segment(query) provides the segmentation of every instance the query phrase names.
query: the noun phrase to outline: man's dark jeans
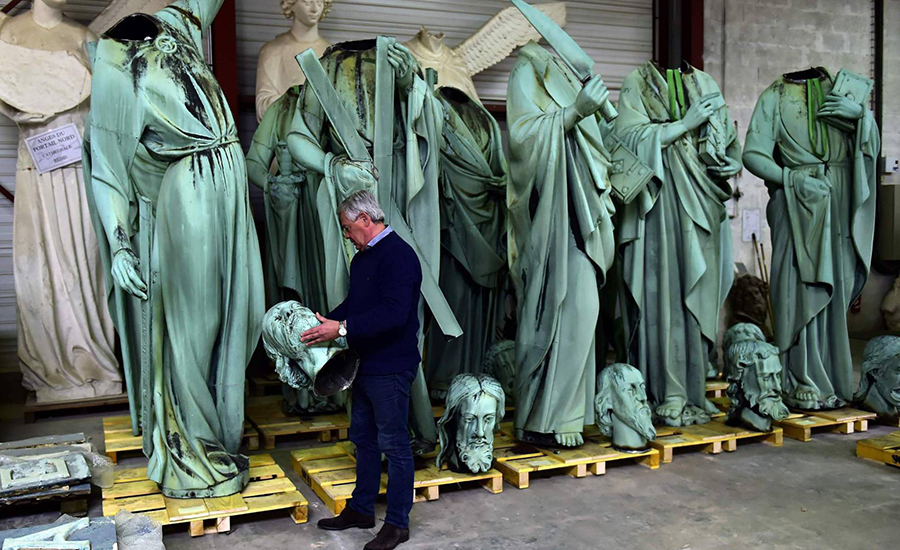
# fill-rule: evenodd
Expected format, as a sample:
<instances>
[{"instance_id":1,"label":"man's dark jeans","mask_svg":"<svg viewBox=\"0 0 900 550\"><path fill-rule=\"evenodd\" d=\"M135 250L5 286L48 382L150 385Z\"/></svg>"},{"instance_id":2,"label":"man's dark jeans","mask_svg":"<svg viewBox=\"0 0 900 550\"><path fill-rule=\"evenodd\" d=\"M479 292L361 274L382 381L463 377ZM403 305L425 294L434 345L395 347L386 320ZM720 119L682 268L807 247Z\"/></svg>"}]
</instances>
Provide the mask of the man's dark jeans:
<instances>
[{"instance_id":1,"label":"man's dark jeans","mask_svg":"<svg viewBox=\"0 0 900 550\"><path fill-rule=\"evenodd\" d=\"M411 386L418 370L411 370L398 374L379 376L360 376L353 383L350 439L356 445L357 473L356 486L349 504L356 512L374 516L374 504L379 492L381 473L381 455L384 454L388 462L387 512L385 522L403 529L408 529L408 515L413 503L414 481L414 463L408 432L408 415Z\"/></svg>"}]
</instances>

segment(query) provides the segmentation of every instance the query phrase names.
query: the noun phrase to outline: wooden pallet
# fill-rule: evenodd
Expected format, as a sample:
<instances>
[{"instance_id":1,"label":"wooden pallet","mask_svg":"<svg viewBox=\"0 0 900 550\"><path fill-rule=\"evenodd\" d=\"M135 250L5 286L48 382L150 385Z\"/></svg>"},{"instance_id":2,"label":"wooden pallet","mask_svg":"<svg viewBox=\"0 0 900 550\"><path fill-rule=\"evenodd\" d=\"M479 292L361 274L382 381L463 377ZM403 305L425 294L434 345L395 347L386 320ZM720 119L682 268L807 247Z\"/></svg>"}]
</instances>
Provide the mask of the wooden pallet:
<instances>
[{"instance_id":1,"label":"wooden pallet","mask_svg":"<svg viewBox=\"0 0 900 550\"><path fill-rule=\"evenodd\" d=\"M126 394L60 401L38 403L34 392L29 392L26 398L26 402L23 412L25 424L32 423L39 417L50 415L54 413L69 414L81 414L92 409L104 409L127 408L128 404L128 398Z\"/></svg>"},{"instance_id":2,"label":"wooden pallet","mask_svg":"<svg viewBox=\"0 0 900 550\"><path fill-rule=\"evenodd\" d=\"M663 463L671 463L675 449L682 450L702 451L711 454L717 454L723 451L733 452L737 450L738 441L760 441L775 446L782 446L784 433L781 428L775 426L771 432L759 432L739 426L735 427L725 425L723 419L717 418L706 424L694 425L679 428L661 427L657 428L657 439L649 444L661 453Z\"/></svg>"},{"instance_id":3,"label":"wooden pallet","mask_svg":"<svg viewBox=\"0 0 900 550\"><path fill-rule=\"evenodd\" d=\"M726 381L715 379L717 380L708 380L706 383L706 394L707 398L720 398L725 396L725 393L730 384Z\"/></svg>"},{"instance_id":4,"label":"wooden pallet","mask_svg":"<svg viewBox=\"0 0 900 550\"><path fill-rule=\"evenodd\" d=\"M273 372L266 375L252 376L248 379L249 384L250 394L255 397L260 397L268 395L281 395L282 387L282 383L277 374Z\"/></svg>"},{"instance_id":5,"label":"wooden pallet","mask_svg":"<svg viewBox=\"0 0 900 550\"><path fill-rule=\"evenodd\" d=\"M900 431L896 431L887 436L861 440L857 441L856 451L857 457L877 461L892 466L900 468Z\"/></svg>"},{"instance_id":6,"label":"wooden pallet","mask_svg":"<svg viewBox=\"0 0 900 550\"><path fill-rule=\"evenodd\" d=\"M591 475L605 475L607 463L631 460L651 469L658 469L660 465L660 453L652 448L642 453L623 453L612 448L611 441L593 430L584 432L585 444L574 449L546 448L516 441L512 435L511 426L505 424L502 428L503 434L494 438L494 467L502 473L504 479L518 489L529 488L532 473L563 473L576 478L582 478Z\"/></svg>"},{"instance_id":7,"label":"wooden pallet","mask_svg":"<svg viewBox=\"0 0 900 550\"><path fill-rule=\"evenodd\" d=\"M841 408L841 409L822 411L795 411L785 420L776 423L783 428L785 436L804 442L810 441L814 432L837 432L847 434L851 434L855 432L864 432L868 430L868 421L876 418L877 414L850 408Z\"/></svg>"},{"instance_id":8,"label":"wooden pallet","mask_svg":"<svg viewBox=\"0 0 900 550\"><path fill-rule=\"evenodd\" d=\"M142 452L142 437L133 435L130 416L107 417L103 419L105 454L117 465L120 453ZM259 435L250 423L245 420L243 442L249 450L253 451L259 449Z\"/></svg>"},{"instance_id":9,"label":"wooden pallet","mask_svg":"<svg viewBox=\"0 0 900 550\"><path fill-rule=\"evenodd\" d=\"M288 510L293 521L298 524L307 522L308 503L269 454L250 456L250 482L242 493L228 497L192 499L173 499L162 495L156 483L147 479L146 468L116 469L114 486L103 490L103 516L113 516L121 510L144 514L164 525L188 523L191 537L214 533L230 532L231 528L230 521L232 517L281 510Z\"/></svg>"},{"instance_id":10,"label":"wooden pallet","mask_svg":"<svg viewBox=\"0 0 900 550\"><path fill-rule=\"evenodd\" d=\"M352 445L341 443L337 445L300 450L292 452L292 467L323 501L328 509L337 515L345 508L355 488L356 476L356 462L352 452ZM502 474L494 469L480 474L458 473L445 469L438 469L434 464L435 453L417 458L414 485L414 503L438 500L441 486L478 485L495 495L503 491ZM387 473L382 473L379 494L385 494L387 490Z\"/></svg>"},{"instance_id":11,"label":"wooden pallet","mask_svg":"<svg viewBox=\"0 0 900 550\"><path fill-rule=\"evenodd\" d=\"M329 442L335 439L347 439L350 423L347 414L343 412L338 413L303 416L286 415L283 411L283 398L279 396L269 396L253 398L247 403L246 412L247 418L262 438L263 449L270 450L275 448L276 438L304 434L316 434L320 442Z\"/></svg>"}]
</instances>

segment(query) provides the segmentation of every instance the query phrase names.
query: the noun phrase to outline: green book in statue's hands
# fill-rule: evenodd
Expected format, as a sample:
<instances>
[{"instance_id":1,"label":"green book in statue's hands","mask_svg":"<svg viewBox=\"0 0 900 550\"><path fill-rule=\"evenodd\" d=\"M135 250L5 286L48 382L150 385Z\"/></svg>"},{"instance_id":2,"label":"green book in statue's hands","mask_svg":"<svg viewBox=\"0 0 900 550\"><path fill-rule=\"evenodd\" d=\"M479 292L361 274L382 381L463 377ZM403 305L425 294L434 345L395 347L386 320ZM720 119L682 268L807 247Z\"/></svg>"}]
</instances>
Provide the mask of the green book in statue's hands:
<instances>
[{"instance_id":1,"label":"green book in statue's hands","mask_svg":"<svg viewBox=\"0 0 900 550\"><path fill-rule=\"evenodd\" d=\"M610 155L611 167L609 173L609 178L613 196L622 203L627 204L633 201L652 179L654 174L650 167L645 164L620 140L612 134L604 140Z\"/></svg>"},{"instance_id":2,"label":"green book in statue's hands","mask_svg":"<svg viewBox=\"0 0 900 550\"><path fill-rule=\"evenodd\" d=\"M874 85L873 80L842 68L838 73L833 87L828 95L833 95L845 98L864 106L868 100ZM851 122L841 118L836 117L822 116L822 120L831 125L844 131L851 131L856 127Z\"/></svg>"}]
</instances>

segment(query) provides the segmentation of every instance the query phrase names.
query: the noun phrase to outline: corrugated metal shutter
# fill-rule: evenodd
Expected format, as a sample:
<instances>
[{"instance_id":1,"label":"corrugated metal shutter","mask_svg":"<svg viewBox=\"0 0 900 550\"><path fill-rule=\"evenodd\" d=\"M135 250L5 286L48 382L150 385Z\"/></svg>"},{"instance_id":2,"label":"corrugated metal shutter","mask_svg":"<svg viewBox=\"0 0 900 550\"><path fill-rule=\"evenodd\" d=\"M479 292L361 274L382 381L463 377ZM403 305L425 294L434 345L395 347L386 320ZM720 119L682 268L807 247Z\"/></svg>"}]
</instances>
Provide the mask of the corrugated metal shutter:
<instances>
[{"instance_id":1,"label":"corrugated metal shutter","mask_svg":"<svg viewBox=\"0 0 900 550\"><path fill-rule=\"evenodd\" d=\"M12 254L13 206L4 198L0 197L0 372L10 372L19 370L16 352L16 309ZM17 150L18 146L18 130L13 122L0 115L0 184L14 192ZM84 24L89 23L108 4L108 0L70 0L64 11L67 16ZM14 11L14 15L23 13L22 8L30 8L30 2L24 2ZM0 0L0 8L9 2Z\"/></svg>"}]
</instances>

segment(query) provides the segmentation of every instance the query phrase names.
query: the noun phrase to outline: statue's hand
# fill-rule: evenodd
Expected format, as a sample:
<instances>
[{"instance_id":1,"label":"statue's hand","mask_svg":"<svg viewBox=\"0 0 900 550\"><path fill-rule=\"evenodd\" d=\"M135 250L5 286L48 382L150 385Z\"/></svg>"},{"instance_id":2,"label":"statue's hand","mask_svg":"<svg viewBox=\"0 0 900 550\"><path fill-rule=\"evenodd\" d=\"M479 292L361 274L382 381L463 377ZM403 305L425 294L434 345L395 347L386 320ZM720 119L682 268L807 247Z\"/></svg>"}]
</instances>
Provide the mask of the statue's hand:
<instances>
[{"instance_id":1,"label":"statue's hand","mask_svg":"<svg viewBox=\"0 0 900 550\"><path fill-rule=\"evenodd\" d=\"M723 166L711 166L707 168L709 172L721 179L728 179L738 174L743 168L743 166L740 160L735 159L726 156L727 165Z\"/></svg>"},{"instance_id":2,"label":"statue's hand","mask_svg":"<svg viewBox=\"0 0 900 550\"><path fill-rule=\"evenodd\" d=\"M373 190L377 184L378 179L377 172L374 166L371 162L361 161L356 161L346 158L341 158L335 164L335 175L340 182L340 186L344 191Z\"/></svg>"},{"instance_id":3,"label":"statue's hand","mask_svg":"<svg viewBox=\"0 0 900 550\"><path fill-rule=\"evenodd\" d=\"M865 111L863 106L844 97L831 94L829 94L817 114L824 117L835 117L853 121L860 119L864 115Z\"/></svg>"},{"instance_id":4,"label":"statue's hand","mask_svg":"<svg viewBox=\"0 0 900 550\"><path fill-rule=\"evenodd\" d=\"M573 105L577 114L583 119L596 113L604 103L608 100L609 92L603 81L602 77L598 74L593 76L585 85L579 93Z\"/></svg>"},{"instance_id":5,"label":"statue's hand","mask_svg":"<svg viewBox=\"0 0 900 550\"><path fill-rule=\"evenodd\" d=\"M695 129L706 123L716 110L713 103L715 98L710 98L697 103L693 103L687 111L681 121L689 132Z\"/></svg>"},{"instance_id":6,"label":"statue's hand","mask_svg":"<svg viewBox=\"0 0 900 550\"><path fill-rule=\"evenodd\" d=\"M825 179L821 179L808 175L807 175L800 184L799 189L801 195L808 200L812 200L824 198L830 196L831 184Z\"/></svg>"},{"instance_id":7,"label":"statue's hand","mask_svg":"<svg viewBox=\"0 0 900 550\"><path fill-rule=\"evenodd\" d=\"M388 59L394 71L397 85L399 89L406 90L410 87L415 73L418 67L418 62L407 47L394 41L389 44L388 53Z\"/></svg>"},{"instance_id":8,"label":"statue's hand","mask_svg":"<svg viewBox=\"0 0 900 550\"><path fill-rule=\"evenodd\" d=\"M129 293L143 300L147 300L147 286L141 279L139 272L139 260L130 249L124 248L117 251L112 262L112 275L117 285Z\"/></svg>"}]
</instances>

